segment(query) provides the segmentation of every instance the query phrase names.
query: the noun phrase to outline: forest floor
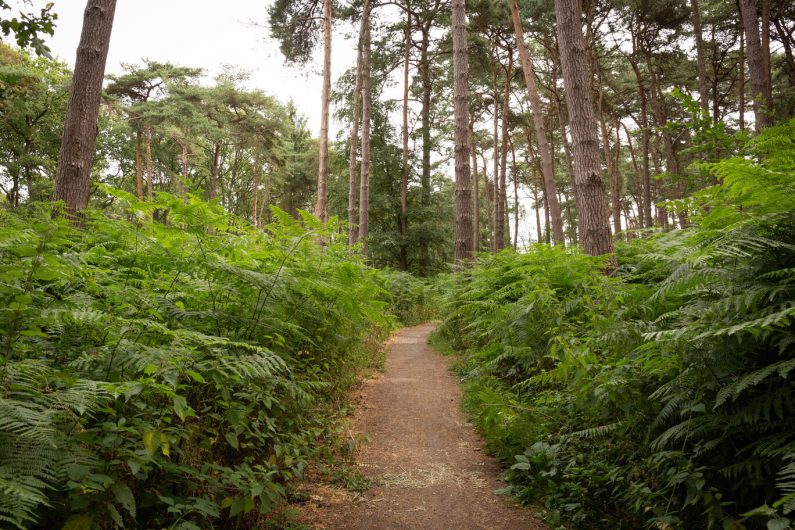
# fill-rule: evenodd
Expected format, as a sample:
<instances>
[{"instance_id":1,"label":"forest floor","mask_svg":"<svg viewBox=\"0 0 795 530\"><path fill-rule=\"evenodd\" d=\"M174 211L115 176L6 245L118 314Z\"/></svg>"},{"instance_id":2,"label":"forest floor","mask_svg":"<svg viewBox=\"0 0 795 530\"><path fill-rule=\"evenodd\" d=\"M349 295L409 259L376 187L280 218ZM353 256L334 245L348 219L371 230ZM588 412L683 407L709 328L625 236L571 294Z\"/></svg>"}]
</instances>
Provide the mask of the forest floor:
<instances>
[{"instance_id":1,"label":"forest floor","mask_svg":"<svg viewBox=\"0 0 795 530\"><path fill-rule=\"evenodd\" d=\"M460 407L461 392L455 378L449 371L450 359L442 356L425 343L434 326L424 325L401 330L387 344L386 371L366 380L356 396L360 402L352 421L352 438L366 436L366 441L355 453L353 467L369 481L369 488L360 493L318 484L310 485L306 502L301 508L300 521L313 529L425 529L429 530L470 529L544 530L544 526L526 509L514 505L509 498L494 493L505 485L498 480L499 465L484 453L482 441L463 416Z\"/></svg>"}]
</instances>

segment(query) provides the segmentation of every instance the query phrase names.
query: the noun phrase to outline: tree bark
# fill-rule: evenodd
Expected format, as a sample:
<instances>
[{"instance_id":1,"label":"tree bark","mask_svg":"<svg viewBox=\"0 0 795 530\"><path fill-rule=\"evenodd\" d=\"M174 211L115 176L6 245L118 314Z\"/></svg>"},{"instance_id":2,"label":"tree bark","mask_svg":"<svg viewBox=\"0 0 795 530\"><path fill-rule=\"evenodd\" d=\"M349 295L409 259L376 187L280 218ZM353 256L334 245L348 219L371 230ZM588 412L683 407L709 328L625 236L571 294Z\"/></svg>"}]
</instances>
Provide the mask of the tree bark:
<instances>
[{"instance_id":1,"label":"tree bark","mask_svg":"<svg viewBox=\"0 0 795 530\"><path fill-rule=\"evenodd\" d=\"M700 105L705 114L709 111L708 90L706 67L706 58L703 41L700 11L698 0L691 0L691 6L692 18L697 55L698 80L699 84Z\"/></svg>"},{"instance_id":2,"label":"tree bark","mask_svg":"<svg viewBox=\"0 0 795 530\"><path fill-rule=\"evenodd\" d=\"M766 61L763 54L762 41L760 37L759 22L756 12L755 0L739 0L740 13L742 17L746 40L746 48L751 85L752 104L755 118L755 129L759 131L773 124L771 90L767 83L768 76L765 70Z\"/></svg>"},{"instance_id":3,"label":"tree bark","mask_svg":"<svg viewBox=\"0 0 795 530\"><path fill-rule=\"evenodd\" d=\"M328 145L329 115L329 98L331 86L331 63L332 41L332 0L323 0L323 29L324 49L323 82L321 98L321 120L319 144L319 165L317 187L317 200L314 215L323 222L328 221L328 189L329 156Z\"/></svg>"},{"instance_id":4,"label":"tree bark","mask_svg":"<svg viewBox=\"0 0 795 530\"><path fill-rule=\"evenodd\" d=\"M490 246L491 250L494 254L498 249L497 242L497 212L498 208L496 199L499 195L499 137L498 130L499 122L498 95L497 74L495 69L493 77L493 99L494 97L493 123L493 193L490 197L491 227L490 237L491 235Z\"/></svg>"},{"instance_id":5,"label":"tree bark","mask_svg":"<svg viewBox=\"0 0 795 530\"><path fill-rule=\"evenodd\" d=\"M477 150L474 141L474 116L470 117L469 137L470 151L472 164L473 196L473 252L476 253L480 251L480 214L479 179L477 160Z\"/></svg>"},{"instance_id":6,"label":"tree bark","mask_svg":"<svg viewBox=\"0 0 795 530\"><path fill-rule=\"evenodd\" d=\"M430 21L423 21L421 28L422 32L420 47L420 56L419 71L421 79L422 91L421 114L422 158L421 187L421 204L424 216L429 215L431 196L431 119L430 114L432 87L429 56L428 55L430 44ZM430 264L430 243L424 232L420 238L419 244L420 258L420 271L422 275L427 274Z\"/></svg>"},{"instance_id":7,"label":"tree bark","mask_svg":"<svg viewBox=\"0 0 795 530\"><path fill-rule=\"evenodd\" d=\"M538 150L541 160L542 173L546 189L550 191L548 199L554 240L556 244L564 245L564 234L561 210L557 197L552 158L552 153L546 138L546 129L544 123L544 116L534 76L533 64L524 41L524 35L518 8L517 0L508 0L515 34L525 81L528 91L536 140L538 144Z\"/></svg>"},{"instance_id":8,"label":"tree bark","mask_svg":"<svg viewBox=\"0 0 795 530\"><path fill-rule=\"evenodd\" d=\"M741 131L745 131L745 84L746 80L745 63L745 34L743 20L742 16L738 17L739 27L739 40L738 63L738 98L739 126Z\"/></svg>"},{"instance_id":9,"label":"tree bark","mask_svg":"<svg viewBox=\"0 0 795 530\"><path fill-rule=\"evenodd\" d=\"M259 203L259 190L261 167L258 154L255 159L253 171L253 182L252 186L253 190L252 217L252 222L255 228L259 228L258 211Z\"/></svg>"},{"instance_id":10,"label":"tree bark","mask_svg":"<svg viewBox=\"0 0 795 530\"><path fill-rule=\"evenodd\" d=\"M613 248L609 225L609 211L607 206L604 187L600 174L599 143L596 130L596 122L593 111L590 72L588 65L588 51L585 45L581 24L582 5L580 0L555 0L555 8L558 38L573 140L575 175L575 181L580 191L578 208L579 214L580 236L585 252L590 255L600 255L613 253Z\"/></svg>"},{"instance_id":11,"label":"tree bark","mask_svg":"<svg viewBox=\"0 0 795 530\"><path fill-rule=\"evenodd\" d=\"M455 262L460 264L471 257L473 249L472 202L470 175L470 166L468 92L468 64L466 18L464 0L452 0L453 79L454 121L455 193L456 210L455 217Z\"/></svg>"},{"instance_id":12,"label":"tree bark","mask_svg":"<svg viewBox=\"0 0 795 530\"><path fill-rule=\"evenodd\" d=\"M147 196L150 203L153 199L153 193L154 181L152 165L151 146L151 127L147 125L145 139L145 149L147 181Z\"/></svg>"},{"instance_id":13,"label":"tree bark","mask_svg":"<svg viewBox=\"0 0 795 530\"><path fill-rule=\"evenodd\" d=\"M409 88L409 75L411 40L411 12L407 4L404 52L403 79L402 136L401 194L401 204L400 223L401 235L400 258L400 268L404 271L408 270L408 211L407 196L409 172Z\"/></svg>"},{"instance_id":14,"label":"tree bark","mask_svg":"<svg viewBox=\"0 0 795 530\"><path fill-rule=\"evenodd\" d=\"M513 76L513 50L508 48L508 63L505 72L505 88L503 97L501 143L499 182L496 207L495 224L495 250L498 251L505 248L507 235L505 230L506 220L506 209L507 195L506 184L508 144L508 125L510 105L511 85L511 80Z\"/></svg>"},{"instance_id":15,"label":"tree bark","mask_svg":"<svg viewBox=\"0 0 795 530\"><path fill-rule=\"evenodd\" d=\"M116 0L89 0L85 9L80 42L77 50L75 68L70 90L55 182L53 201L64 201L66 216L78 219L79 213L87 207L90 190L90 180L98 129L97 123L102 87L116 4Z\"/></svg>"},{"instance_id":16,"label":"tree bark","mask_svg":"<svg viewBox=\"0 0 795 530\"><path fill-rule=\"evenodd\" d=\"M219 173L221 144L219 143L214 143L213 151L213 155L211 167L210 183L209 196L211 200L215 199L217 196L217 190Z\"/></svg>"},{"instance_id":17,"label":"tree bark","mask_svg":"<svg viewBox=\"0 0 795 530\"><path fill-rule=\"evenodd\" d=\"M650 138L646 90L643 76L640 71L637 61L631 58L630 63L635 74L638 86L639 104L639 123L641 131L642 169L642 192L643 198L642 213L644 220L645 227L653 227L652 212L652 200L649 156L650 158Z\"/></svg>"},{"instance_id":18,"label":"tree bark","mask_svg":"<svg viewBox=\"0 0 795 530\"><path fill-rule=\"evenodd\" d=\"M362 244L362 251L364 255L368 255L369 215L369 205L371 165L370 144L372 98L371 75L370 58L371 46L370 39L369 6L366 13L365 32L363 38L362 69L362 91L363 101L362 124L362 153L359 206L359 240Z\"/></svg>"},{"instance_id":19,"label":"tree bark","mask_svg":"<svg viewBox=\"0 0 795 530\"><path fill-rule=\"evenodd\" d=\"M515 148L512 140L510 143L512 167L512 175L514 198L514 216L513 245L514 249L518 249L518 236L519 214L519 204L518 181L518 174L515 153Z\"/></svg>"},{"instance_id":20,"label":"tree bark","mask_svg":"<svg viewBox=\"0 0 795 530\"><path fill-rule=\"evenodd\" d=\"M359 34L355 84L353 98L352 119L350 140L349 169L348 212L348 245L352 247L358 240L358 228L356 224L357 202L356 194L357 188L357 163L359 128L359 111L362 88L362 46L365 29L365 11L369 9L369 0L365 0Z\"/></svg>"}]
</instances>

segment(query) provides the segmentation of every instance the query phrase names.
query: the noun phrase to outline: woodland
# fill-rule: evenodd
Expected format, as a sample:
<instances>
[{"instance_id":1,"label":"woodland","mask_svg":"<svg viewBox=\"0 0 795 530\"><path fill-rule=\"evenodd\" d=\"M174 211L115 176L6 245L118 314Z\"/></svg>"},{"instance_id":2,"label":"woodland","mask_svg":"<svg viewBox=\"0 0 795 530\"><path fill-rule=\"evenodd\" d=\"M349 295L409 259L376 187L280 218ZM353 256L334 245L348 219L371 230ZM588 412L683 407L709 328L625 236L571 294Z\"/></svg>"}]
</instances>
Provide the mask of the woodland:
<instances>
[{"instance_id":1,"label":"woodland","mask_svg":"<svg viewBox=\"0 0 795 530\"><path fill-rule=\"evenodd\" d=\"M432 344L455 356L467 414L504 470L505 492L541 515L550 529L786 529L795 523L795 4L786 0L284 0L262 3L262 29L289 65L309 69L315 57L322 57L321 122L316 135L297 101L283 101L250 86L247 72L228 66L211 79L201 67L135 57L116 74L105 71L117 0L87 0L74 69L52 56L47 38L60 30L52 4L0 2L0 528L77 530L123 528L205 529L294 528L282 508L296 499L296 484L319 468L338 467L347 443L339 425L350 409L349 392L365 372L383 366L382 342L399 327L438 320ZM333 49L352 44L356 60L332 80ZM341 27L353 38L331 42Z\"/></svg>"}]
</instances>

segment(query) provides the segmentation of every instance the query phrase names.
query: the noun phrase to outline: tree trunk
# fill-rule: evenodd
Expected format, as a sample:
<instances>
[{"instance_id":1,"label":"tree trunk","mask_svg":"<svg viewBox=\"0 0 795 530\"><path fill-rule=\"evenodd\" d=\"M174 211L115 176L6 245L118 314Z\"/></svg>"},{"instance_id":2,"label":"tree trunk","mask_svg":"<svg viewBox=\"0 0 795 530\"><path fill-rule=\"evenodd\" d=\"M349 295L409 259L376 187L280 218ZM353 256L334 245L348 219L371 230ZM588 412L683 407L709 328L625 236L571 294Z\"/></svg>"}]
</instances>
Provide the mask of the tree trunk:
<instances>
[{"instance_id":1,"label":"tree trunk","mask_svg":"<svg viewBox=\"0 0 795 530\"><path fill-rule=\"evenodd\" d=\"M544 116L535 80L532 62L524 41L524 35L519 13L517 0L508 0L515 34L525 81L528 91L536 140L538 144L538 150L541 160L542 173L546 189L551 190L548 199L554 240L556 244L564 245L564 234L561 210L557 198L551 150L546 139L546 128L544 124Z\"/></svg>"},{"instance_id":2,"label":"tree trunk","mask_svg":"<svg viewBox=\"0 0 795 530\"><path fill-rule=\"evenodd\" d=\"M739 126L741 131L745 131L745 84L746 80L745 63L745 34L743 20L742 16L738 17L739 27L739 41L738 64L738 98Z\"/></svg>"},{"instance_id":3,"label":"tree trunk","mask_svg":"<svg viewBox=\"0 0 795 530\"><path fill-rule=\"evenodd\" d=\"M762 41L760 37L759 22L756 12L755 0L739 0L740 12L743 22L746 40L746 47L751 84L752 102L755 118L755 129L758 131L764 128L771 126L773 122L772 109L771 105L772 101L770 88L767 84L768 75L765 71L766 61L763 54Z\"/></svg>"},{"instance_id":4,"label":"tree trunk","mask_svg":"<svg viewBox=\"0 0 795 530\"><path fill-rule=\"evenodd\" d=\"M153 193L154 181L152 165L151 146L151 127L147 125L145 139L145 149L147 181L147 196L150 203L153 199Z\"/></svg>"},{"instance_id":5,"label":"tree trunk","mask_svg":"<svg viewBox=\"0 0 795 530\"><path fill-rule=\"evenodd\" d=\"M404 50L403 81L402 136L401 194L401 206L400 223L401 235L400 258L400 268L404 271L408 270L408 216L407 195L409 172L409 101L409 75L411 40L411 13L407 4Z\"/></svg>"},{"instance_id":6,"label":"tree trunk","mask_svg":"<svg viewBox=\"0 0 795 530\"><path fill-rule=\"evenodd\" d=\"M703 41L700 12L698 0L691 0L692 24L693 22L694 36L697 53L697 61L700 101L700 105L705 114L709 111L708 91L706 67L706 59Z\"/></svg>"},{"instance_id":7,"label":"tree trunk","mask_svg":"<svg viewBox=\"0 0 795 530\"><path fill-rule=\"evenodd\" d=\"M512 140L510 143L512 166L512 174L514 197L514 224L513 245L514 249L518 249L518 236L519 214L519 204L518 181L518 174L515 153L515 148Z\"/></svg>"},{"instance_id":8,"label":"tree trunk","mask_svg":"<svg viewBox=\"0 0 795 530\"><path fill-rule=\"evenodd\" d=\"M489 238L489 248L493 251L492 245L493 241L493 216L491 184L489 181L487 169L487 164L484 151L482 155L483 169L484 190L486 202L487 218L487 227Z\"/></svg>"},{"instance_id":9,"label":"tree trunk","mask_svg":"<svg viewBox=\"0 0 795 530\"><path fill-rule=\"evenodd\" d=\"M464 0L452 0L453 73L454 114L455 200L456 204L455 223L455 262L460 263L472 256L473 246L473 237L470 171L468 92L468 65L466 19Z\"/></svg>"},{"instance_id":10,"label":"tree trunk","mask_svg":"<svg viewBox=\"0 0 795 530\"><path fill-rule=\"evenodd\" d=\"M187 183L188 177L188 142L184 140L179 142L181 150L181 178L178 186L177 187L180 195L184 194Z\"/></svg>"},{"instance_id":11,"label":"tree trunk","mask_svg":"<svg viewBox=\"0 0 795 530\"><path fill-rule=\"evenodd\" d=\"M365 29L365 14L369 8L369 0L365 0L359 35L355 85L353 97L352 119L350 141L349 166L348 212L348 245L352 246L357 242L358 234L358 229L356 225L357 201L356 197L357 185L357 163L359 128L359 111L362 86L362 67L363 55L362 46Z\"/></svg>"},{"instance_id":12,"label":"tree trunk","mask_svg":"<svg viewBox=\"0 0 795 530\"><path fill-rule=\"evenodd\" d=\"M363 101L362 124L362 153L359 206L359 241L363 244L362 251L364 255L368 255L369 215L370 173L371 164L370 145L372 98L370 56L371 49L369 15L369 6L366 6L366 15L362 18L366 20L364 24L365 30L363 38L362 69L362 93Z\"/></svg>"},{"instance_id":13,"label":"tree trunk","mask_svg":"<svg viewBox=\"0 0 795 530\"><path fill-rule=\"evenodd\" d=\"M580 236L585 252L590 255L601 255L614 252L609 227L609 212L606 201L604 186L600 176L600 164L599 145L592 102L590 72L588 65L588 54L583 37L581 23L581 12L582 8L580 0L555 0L555 7L559 45L573 140L575 175L580 201L578 205L579 214Z\"/></svg>"},{"instance_id":14,"label":"tree trunk","mask_svg":"<svg viewBox=\"0 0 795 530\"><path fill-rule=\"evenodd\" d=\"M499 121L498 98L497 73L495 69L493 77L493 99L494 97L493 123L493 194L490 198L490 209L492 216L491 220L490 247L493 253L498 250L497 242L497 211L498 209L496 197L499 196L498 184L499 180L499 142L498 127Z\"/></svg>"},{"instance_id":15,"label":"tree trunk","mask_svg":"<svg viewBox=\"0 0 795 530\"><path fill-rule=\"evenodd\" d=\"M136 135L136 184L137 196L139 201L144 201L143 188L142 161L141 152L141 140L142 134L140 130L136 130Z\"/></svg>"},{"instance_id":16,"label":"tree trunk","mask_svg":"<svg viewBox=\"0 0 795 530\"><path fill-rule=\"evenodd\" d=\"M649 155L650 157L650 137L647 107L647 101L646 90L644 80L637 63L634 59L630 61L638 83L639 105L639 123L641 130L642 168L643 213L645 227L653 227L652 214L652 202L651 185Z\"/></svg>"},{"instance_id":17,"label":"tree trunk","mask_svg":"<svg viewBox=\"0 0 795 530\"><path fill-rule=\"evenodd\" d=\"M258 209L259 191L261 171L261 162L259 152L255 156L253 171L253 194L252 217L252 221L255 228L259 228L260 225L258 215Z\"/></svg>"},{"instance_id":18,"label":"tree trunk","mask_svg":"<svg viewBox=\"0 0 795 530\"><path fill-rule=\"evenodd\" d=\"M761 28L760 33L763 64L763 68L765 75L765 82L772 111L772 79L771 64L770 41L770 0L760 0L761 6Z\"/></svg>"},{"instance_id":19,"label":"tree trunk","mask_svg":"<svg viewBox=\"0 0 795 530\"><path fill-rule=\"evenodd\" d=\"M211 201L217 197L217 190L219 173L221 145L220 143L215 143L213 149L213 155L211 169L209 195Z\"/></svg>"},{"instance_id":20,"label":"tree trunk","mask_svg":"<svg viewBox=\"0 0 795 530\"><path fill-rule=\"evenodd\" d=\"M329 98L331 86L331 62L332 40L332 0L323 0L323 30L324 48L323 81L321 100L321 120L319 144L319 165L317 187L317 200L314 215L323 222L328 221L328 190L327 192L329 165L328 136L329 124Z\"/></svg>"},{"instance_id":21,"label":"tree trunk","mask_svg":"<svg viewBox=\"0 0 795 530\"><path fill-rule=\"evenodd\" d=\"M508 126L510 106L511 85L511 81L513 74L513 50L508 48L508 62L505 74L505 87L502 112L501 151L500 155L499 192L497 195L497 204L495 220L495 250L498 251L505 248L507 234L505 230L506 220L506 212L507 192L506 187L508 143Z\"/></svg>"},{"instance_id":22,"label":"tree trunk","mask_svg":"<svg viewBox=\"0 0 795 530\"><path fill-rule=\"evenodd\" d=\"M786 69L791 87L795 87L795 56L793 53L792 39L788 35L786 30L780 19L776 17L773 21L774 26L783 46L784 52Z\"/></svg>"},{"instance_id":23,"label":"tree trunk","mask_svg":"<svg viewBox=\"0 0 795 530\"><path fill-rule=\"evenodd\" d=\"M87 207L90 190L90 180L98 130L97 122L105 68L117 0L88 0L84 14L83 24L69 96L54 189L53 200L65 202L65 214L77 220L79 213Z\"/></svg>"},{"instance_id":24,"label":"tree trunk","mask_svg":"<svg viewBox=\"0 0 795 530\"><path fill-rule=\"evenodd\" d=\"M612 158L610 147L610 136L607 129L603 99L604 95L601 80L601 72L599 72L599 78L598 107L600 116L599 123L602 139L603 152L608 178L610 189L610 200L613 222L613 233L618 238L621 231L620 208L620 201L618 189L618 180Z\"/></svg>"},{"instance_id":25,"label":"tree trunk","mask_svg":"<svg viewBox=\"0 0 795 530\"><path fill-rule=\"evenodd\" d=\"M430 22L424 21L422 25L422 35L420 47L420 61L419 66L422 89L421 116L422 155L421 190L421 204L424 216L429 215L431 196L431 119L430 114L432 87L430 63L428 55L430 43ZM430 264L430 243L424 231L419 240L420 262L420 274L427 274Z\"/></svg>"},{"instance_id":26,"label":"tree trunk","mask_svg":"<svg viewBox=\"0 0 795 530\"><path fill-rule=\"evenodd\" d=\"M479 179L477 161L477 150L474 141L474 115L470 119L469 140L472 166L473 194L473 252L477 253L480 249L480 208L479 185Z\"/></svg>"}]
</instances>

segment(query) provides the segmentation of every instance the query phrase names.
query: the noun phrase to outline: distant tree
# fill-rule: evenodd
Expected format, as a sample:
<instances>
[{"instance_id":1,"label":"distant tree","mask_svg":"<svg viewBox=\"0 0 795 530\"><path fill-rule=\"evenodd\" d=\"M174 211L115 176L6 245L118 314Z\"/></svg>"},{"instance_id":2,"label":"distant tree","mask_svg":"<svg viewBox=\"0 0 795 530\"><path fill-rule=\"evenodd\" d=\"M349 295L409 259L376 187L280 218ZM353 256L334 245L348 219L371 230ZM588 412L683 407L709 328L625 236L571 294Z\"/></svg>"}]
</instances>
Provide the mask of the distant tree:
<instances>
[{"instance_id":1,"label":"distant tree","mask_svg":"<svg viewBox=\"0 0 795 530\"><path fill-rule=\"evenodd\" d=\"M328 220L328 185L329 163L328 131L329 127L329 105L331 86L332 9L332 0L302 0L298 1L278 0L269 9L271 34L280 41L283 54L288 62L297 63L305 63L310 57L316 41L318 20L322 26L324 58L323 65L323 80L321 96L321 120L319 144L319 162L317 182L317 200L314 214L323 221ZM318 17L317 10L322 7L322 14Z\"/></svg>"}]
</instances>

